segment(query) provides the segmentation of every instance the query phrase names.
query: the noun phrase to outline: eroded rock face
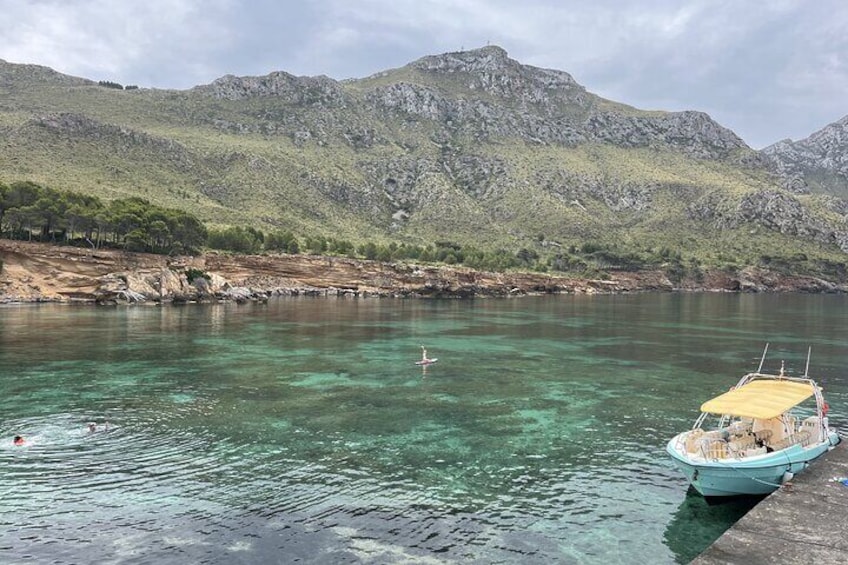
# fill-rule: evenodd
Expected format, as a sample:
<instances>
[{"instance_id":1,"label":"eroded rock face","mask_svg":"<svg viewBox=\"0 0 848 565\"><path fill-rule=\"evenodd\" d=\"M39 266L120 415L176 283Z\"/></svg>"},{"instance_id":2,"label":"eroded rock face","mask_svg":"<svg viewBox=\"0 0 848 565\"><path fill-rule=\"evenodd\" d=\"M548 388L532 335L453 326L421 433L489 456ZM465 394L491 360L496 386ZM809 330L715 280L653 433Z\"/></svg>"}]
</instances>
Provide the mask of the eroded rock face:
<instances>
[{"instance_id":1,"label":"eroded rock face","mask_svg":"<svg viewBox=\"0 0 848 565\"><path fill-rule=\"evenodd\" d=\"M671 146L699 158L723 157L735 150L748 148L740 138L701 112L650 112L604 110L600 99L587 91L567 72L524 65L510 58L505 50L495 45L483 48L424 57L408 65L396 81L376 79L393 76L391 70L362 80L338 82L326 77L296 77L284 72L276 72L260 77L225 76L208 85L196 87L193 92L229 100L253 98L277 98L294 111L267 110L257 116L265 122L215 123L219 127L233 132L288 133L297 144L325 141L332 131L354 147L370 147L379 141L376 129L363 126L362 120L375 124L398 118L423 120L446 132L463 134L480 140L502 138L520 139L532 143L572 145L596 141L627 147Z\"/></svg>"},{"instance_id":2,"label":"eroded rock face","mask_svg":"<svg viewBox=\"0 0 848 565\"><path fill-rule=\"evenodd\" d=\"M278 71L262 76L237 77L233 75L227 75L216 80L209 85L195 87L195 91L228 100L240 100L252 97L279 97L290 103L326 107L343 107L347 99L343 90L338 82L327 77L297 77L285 72Z\"/></svg>"},{"instance_id":3,"label":"eroded rock face","mask_svg":"<svg viewBox=\"0 0 848 565\"><path fill-rule=\"evenodd\" d=\"M75 86L94 85L94 81L62 74L44 66L29 64L22 64L10 63L0 58L0 82L6 83L3 86L12 85L19 81L25 82L30 80L41 81L48 81L58 83L69 86Z\"/></svg>"},{"instance_id":4,"label":"eroded rock face","mask_svg":"<svg viewBox=\"0 0 848 565\"><path fill-rule=\"evenodd\" d=\"M797 193L806 193L812 190L829 193L848 199L848 115L829 125L805 139L795 142L789 139L783 140L763 149L762 153L780 177L785 187Z\"/></svg>"},{"instance_id":5,"label":"eroded rock face","mask_svg":"<svg viewBox=\"0 0 848 565\"><path fill-rule=\"evenodd\" d=\"M576 82L568 73L522 65L506 56L506 52L496 46L477 50L426 57L411 64L411 68L435 75L447 76L469 92L469 96L459 96L433 84L402 82L376 87L366 98L374 113L413 116L435 122L451 130L466 133L481 139L504 137L522 139L529 142L573 145L590 141L596 141L627 147L671 146L697 158L724 157L736 150L748 148L740 138L701 112L647 113L606 111L597 108L597 99ZM492 95L491 102L473 95L478 92Z\"/></svg>"},{"instance_id":6,"label":"eroded rock face","mask_svg":"<svg viewBox=\"0 0 848 565\"><path fill-rule=\"evenodd\" d=\"M427 57L412 63L410 67L427 73L449 77L471 92L481 92L494 96L498 103L487 103L479 98L452 96L433 86L401 83L375 89L370 98L376 107L441 121L460 129L475 132L482 137L513 137L530 141L571 145L588 141L600 141L626 147L661 145L676 147L693 156L706 158L726 155L735 149L748 149L744 142L731 131L719 125L703 112L645 113L625 113L598 109L598 98L590 94L567 73L523 65L509 58L502 48L492 46L480 49Z\"/></svg>"},{"instance_id":7,"label":"eroded rock face","mask_svg":"<svg viewBox=\"0 0 848 565\"><path fill-rule=\"evenodd\" d=\"M791 194L776 189L752 192L745 195L739 200L734 202L716 193L710 193L687 206L687 212L695 219L708 222L720 229L735 229L745 224L758 225L770 230L784 234L814 240L827 245L835 244L848 253L845 231L836 229L809 213L805 207ZM830 205L836 210L842 210L838 199Z\"/></svg>"},{"instance_id":8,"label":"eroded rock face","mask_svg":"<svg viewBox=\"0 0 848 565\"><path fill-rule=\"evenodd\" d=\"M719 125L703 112L685 111L686 112L663 113L655 117L639 116L625 116L614 113L595 113L589 120L587 126L593 139L627 147L672 146L691 156L701 158L713 158L726 156L732 151L748 147L733 131Z\"/></svg>"},{"instance_id":9,"label":"eroded rock face","mask_svg":"<svg viewBox=\"0 0 848 565\"><path fill-rule=\"evenodd\" d=\"M808 234L813 232L813 228L809 224L809 219L804 209L796 199L784 193L777 191L761 191L746 195L741 201L737 211L738 218L742 221L755 221L767 228L791 235Z\"/></svg>"},{"instance_id":10,"label":"eroded rock face","mask_svg":"<svg viewBox=\"0 0 848 565\"><path fill-rule=\"evenodd\" d=\"M492 273L459 268L387 263L335 257L276 255L237 256L212 253L198 257L170 257L103 250L98 251L0 239L0 261L4 262L0 276L0 302L79 301L105 303L152 303L233 300L267 300L270 296L299 295L373 297L503 297L547 293L608 293L679 290L847 292L848 286L809 277L783 275L758 268L748 268L736 273L721 271L704 273L698 280L682 280L672 283L664 271L615 272L603 280L589 280L535 273ZM189 269L206 275L188 280Z\"/></svg>"},{"instance_id":11,"label":"eroded rock face","mask_svg":"<svg viewBox=\"0 0 848 565\"><path fill-rule=\"evenodd\" d=\"M516 101L524 105L538 105L549 108L557 99L585 105L588 100L585 89L575 81L571 75L566 72L539 68L521 64L510 58L505 50L496 46L488 46L483 48L424 57L410 64L409 67L428 73L440 75L452 75L458 78L465 88Z\"/></svg>"},{"instance_id":12,"label":"eroded rock face","mask_svg":"<svg viewBox=\"0 0 848 565\"><path fill-rule=\"evenodd\" d=\"M156 154L163 163L169 163L182 171L193 170L201 165L201 159L180 144L170 139L160 138L126 127L101 122L85 115L66 112L57 112L40 115L29 120L25 127L32 128L42 128L62 136L106 142L115 152L129 153L141 147Z\"/></svg>"}]
</instances>

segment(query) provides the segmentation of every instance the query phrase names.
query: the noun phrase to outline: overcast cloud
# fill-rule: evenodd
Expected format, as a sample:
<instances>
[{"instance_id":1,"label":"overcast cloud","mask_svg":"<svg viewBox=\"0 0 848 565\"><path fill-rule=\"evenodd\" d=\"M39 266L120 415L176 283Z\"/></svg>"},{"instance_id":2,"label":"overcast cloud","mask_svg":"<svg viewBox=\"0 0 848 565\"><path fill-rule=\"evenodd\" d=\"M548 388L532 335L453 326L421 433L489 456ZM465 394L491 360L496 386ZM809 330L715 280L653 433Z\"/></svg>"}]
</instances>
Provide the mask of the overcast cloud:
<instances>
[{"instance_id":1,"label":"overcast cloud","mask_svg":"<svg viewBox=\"0 0 848 565\"><path fill-rule=\"evenodd\" d=\"M657 0L638 2L595 0L591 3L568 0L320 0L310 2L261 0L0 0L0 57L10 62L41 64L67 74L146 87L183 89L210 82L224 74L261 75L280 70L297 75L326 75L336 79L357 78L404 65L422 56L496 44L521 63L567 71L591 92L644 109L704 111L742 137L752 147L759 148L785 138L801 139L848 114L848 4L843 0Z\"/></svg>"}]
</instances>

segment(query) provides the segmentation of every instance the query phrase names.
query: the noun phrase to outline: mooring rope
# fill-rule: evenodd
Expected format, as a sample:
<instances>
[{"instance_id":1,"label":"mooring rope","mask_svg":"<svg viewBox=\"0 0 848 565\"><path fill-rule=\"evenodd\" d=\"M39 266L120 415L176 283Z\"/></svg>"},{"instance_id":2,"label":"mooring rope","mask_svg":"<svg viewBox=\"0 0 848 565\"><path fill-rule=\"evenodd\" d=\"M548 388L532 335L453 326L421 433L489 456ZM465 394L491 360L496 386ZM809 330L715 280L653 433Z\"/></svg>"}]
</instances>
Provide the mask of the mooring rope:
<instances>
[{"instance_id":1,"label":"mooring rope","mask_svg":"<svg viewBox=\"0 0 848 565\"><path fill-rule=\"evenodd\" d=\"M779 488L783 485L781 484L777 484L767 481L762 480L756 477L750 476L742 472L737 466L729 465L715 459L715 462L722 466L730 469L739 474L746 479L750 480L766 485ZM788 455L784 452L783 454L787 461L788 466L787 471L791 468L792 462Z\"/></svg>"}]
</instances>

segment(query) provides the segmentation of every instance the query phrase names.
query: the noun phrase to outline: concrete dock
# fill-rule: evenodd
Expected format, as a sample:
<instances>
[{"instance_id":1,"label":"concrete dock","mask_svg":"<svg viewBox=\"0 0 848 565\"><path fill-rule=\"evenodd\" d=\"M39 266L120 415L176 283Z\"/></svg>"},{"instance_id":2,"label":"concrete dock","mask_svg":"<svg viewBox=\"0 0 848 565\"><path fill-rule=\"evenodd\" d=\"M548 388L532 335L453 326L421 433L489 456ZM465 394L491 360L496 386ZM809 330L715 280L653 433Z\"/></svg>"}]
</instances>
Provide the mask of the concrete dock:
<instances>
[{"instance_id":1,"label":"concrete dock","mask_svg":"<svg viewBox=\"0 0 848 565\"><path fill-rule=\"evenodd\" d=\"M837 447L824 455L791 481L790 485L781 487L758 504L693 561L693 565L723 565L732 564L745 565L848 564L848 487L834 478L848 478L848 441L844 437Z\"/></svg>"}]
</instances>

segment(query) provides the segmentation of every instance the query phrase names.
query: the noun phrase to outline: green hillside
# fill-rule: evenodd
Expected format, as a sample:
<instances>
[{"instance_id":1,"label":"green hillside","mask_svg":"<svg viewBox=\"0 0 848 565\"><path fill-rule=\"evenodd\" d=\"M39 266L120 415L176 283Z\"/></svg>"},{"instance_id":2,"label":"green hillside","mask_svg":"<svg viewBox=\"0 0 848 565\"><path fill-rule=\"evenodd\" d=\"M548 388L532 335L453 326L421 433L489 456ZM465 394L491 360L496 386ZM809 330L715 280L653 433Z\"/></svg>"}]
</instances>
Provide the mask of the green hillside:
<instances>
[{"instance_id":1,"label":"green hillside","mask_svg":"<svg viewBox=\"0 0 848 565\"><path fill-rule=\"evenodd\" d=\"M362 241L426 244L444 240L482 249L530 250L543 256L566 256L585 246L660 260L670 251L684 260L711 267L770 263L831 276L832 265L844 263L848 245L844 215L832 196L786 192L762 158L732 133L699 112L646 112L594 96L565 73L520 65L495 46L478 50L434 56L364 79L339 82L323 77L294 77L282 72L262 77L227 77L187 91L112 88L33 66L0 63L0 182L27 181L111 200L137 195L163 207L187 210L211 226L240 226Z\"/></svg>"}]
</instances>

